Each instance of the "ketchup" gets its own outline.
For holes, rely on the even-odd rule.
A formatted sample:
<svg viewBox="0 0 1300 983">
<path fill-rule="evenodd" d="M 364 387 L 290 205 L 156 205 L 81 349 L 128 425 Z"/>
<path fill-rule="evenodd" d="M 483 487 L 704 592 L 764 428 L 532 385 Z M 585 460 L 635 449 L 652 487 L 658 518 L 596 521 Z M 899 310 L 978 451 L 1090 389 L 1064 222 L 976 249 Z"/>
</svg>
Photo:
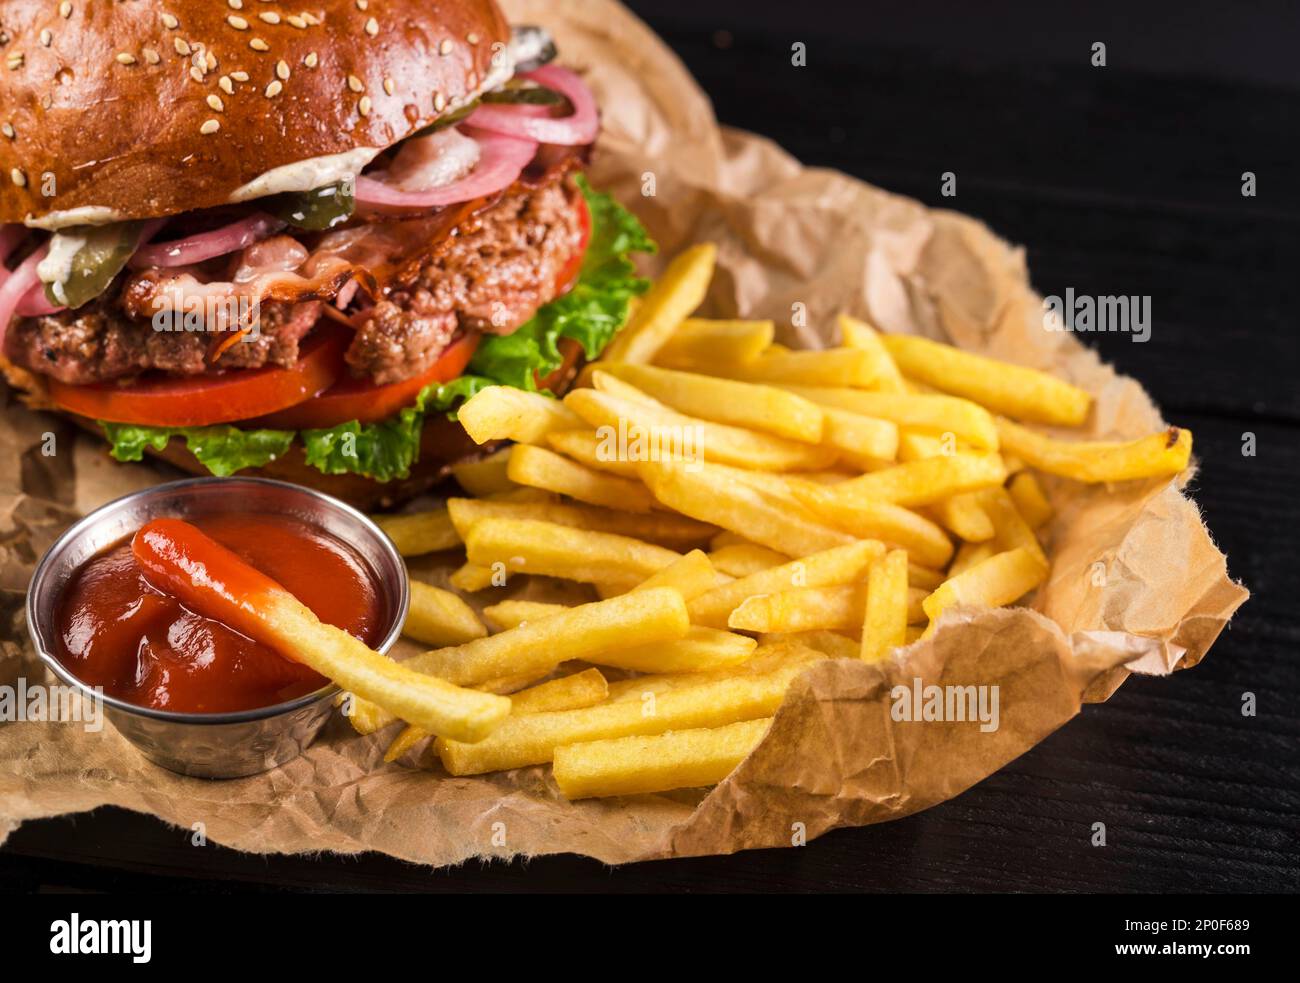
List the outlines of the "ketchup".
<svg viewBox="0 0 1300 983">
<path fill-rule="evenodd" d="M 310 693 L 328 684 L 323 676 L 224 624 L 199 615 L 147 583 L 126 539 L 88 560 L 72 576 L 57 602 L 58 660 L 86 685 L 103 687 L 104 693 L 137 705 L 182 712 L 210 713 L 256 709 Z M 312 524 L 282 515 L 235 513 L 191 520 L 199 529 L 292 593 L 324 622 L 342 628 L 372 647 L 381 631 L 381 599 L 374 574 L 351 547 Z"/>
</svg>

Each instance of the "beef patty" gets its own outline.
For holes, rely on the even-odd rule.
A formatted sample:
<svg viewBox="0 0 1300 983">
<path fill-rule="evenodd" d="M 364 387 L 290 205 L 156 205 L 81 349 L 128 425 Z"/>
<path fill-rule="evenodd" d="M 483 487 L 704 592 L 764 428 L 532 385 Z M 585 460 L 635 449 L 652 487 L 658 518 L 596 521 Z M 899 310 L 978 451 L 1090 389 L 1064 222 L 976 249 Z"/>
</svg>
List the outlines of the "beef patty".
<svg viewBox="0 0 1300 983">
<path fill-rule="evenodd" d="M 557 277 L 577 248 L 582 234 L 574 199 L 578 191 L 560 177 L 540 187 L 514 190 L 447 241 L 432 247 L 413 275 L 392 286 L 379 301 L 353 318 L 360 326 L 345 356 L 353 374 L 383 384 L 413 377 L 429 369 L 459 329 L 503 333 L 512 332 L 555 295 Z M 272 364 L 291 366 L 297 361 L 299 344 L 320 316 L 321 303 L 262 302 L 260 325 L 255 335 L 228 346 L 213 363 L 209 358 L 214 336 L 207 332 L 155 331 L 149 321 L 130 319 L 121 308 L 120 287 L 116 286 L 80 309 L 17 321 L 6 337 L 7 357 L 30 370 L 75 385 L 125 378 L 152 369 L 182 376 Z"/>
</svg>

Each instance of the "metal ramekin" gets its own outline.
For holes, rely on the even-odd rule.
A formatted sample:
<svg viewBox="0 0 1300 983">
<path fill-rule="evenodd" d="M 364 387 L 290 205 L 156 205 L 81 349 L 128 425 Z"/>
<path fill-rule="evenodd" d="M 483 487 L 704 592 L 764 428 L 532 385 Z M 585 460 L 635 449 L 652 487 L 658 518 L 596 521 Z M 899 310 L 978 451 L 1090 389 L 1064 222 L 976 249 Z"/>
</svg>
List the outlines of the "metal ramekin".
<svg viewBox="0 0 1300 983">
<path fill-rule="evenodd" d="M 37 567 L 27 593 L 27 619 L 33 642 L 42 661 L 60 680 L 94 699 L 94 693 L 56 659 L 55 603 L 72 574 L 83 562 L 158 516 L 186 518 L 229 512 L 281 514 L 312 522 L 349 545 L 369 564 L 383 589 L 385 633 L 376 650 L 386 652 L 398 638 L 409 606 L 409 585 L 405 564 L 391 540 L 362 513 L 338 500 L 305 487 L 263 478 L 193 478 L 155 486 L 111 501 L 74 524 L 50 548 Z M 243 777 L 271 769 L 298 756 L 310 744 L 327 719 L 339 689 L 332 684 L 293 700 L 254 710 L 206 714 L 167 711 L 134 705 L 106 694 L 102 698 L 106 717 L 153 762 L 178 773 L 205 778 Z"/>
</svg>

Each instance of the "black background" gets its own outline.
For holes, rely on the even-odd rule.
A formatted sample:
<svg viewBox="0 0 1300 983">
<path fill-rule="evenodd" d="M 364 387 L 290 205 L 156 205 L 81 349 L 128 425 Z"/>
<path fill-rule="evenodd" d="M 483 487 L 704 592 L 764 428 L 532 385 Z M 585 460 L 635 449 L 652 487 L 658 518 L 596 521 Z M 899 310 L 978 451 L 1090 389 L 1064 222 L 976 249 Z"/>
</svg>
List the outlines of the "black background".
<svg viewBox="0 0 1300 983">
<path fill-rule="evenodd" d="M 978 787 L 927 813 L 882 826 L 833 832 L 802 848 L 612 868 L 571 856 L 428 871 L 381 857 L 260 857 L 188 846 L 188 832 L 118 810 L 27 824 L 0 851 L 0 885 L 15 889 L 339 890 L 880 891 L 1294 891 L 1298 879 L 1300 618 L 1297 613 L 1300 440 L 1296 309 L 1299 223 L 1300 5 L 1285 3 L 904 4 L 803 2 L 791 4 L 659 0 L 631 4 L 677 51 L 713 99 L 721 121 L 770 136 L 807 163 L 835 167 L 900 193 L 977 215 L 1008 239 L 1025 244 L 1035 285 L 1044 293 L 1150 294 L 1154 321 L 1151 341 L 1138 345 L 1123 335 L 1089 337 L 1106 359 L 1143 382 L 1170 420 L 1193 429 L 1201 468 L 1192 489 L 1231 569 L 1255 593 L 1200 667 L 1165 680 L 1136 679 Z M 958 198 L 940 198 L 940 174 L 957 174 Z M 1109 846 L 1089 846 L 1090 826 L 1105 822 Z M 1107 44 L 1107 67 L 1088 64 L 1094 40 Z M 1243 171 L 1257 174 L 1258 197 L 1241 197 Z M 807 66 L 790 66 L 790 45 L 807 44 Z M 1245 692 L 1258 697 L 1258 717 L 1240 715 Z M 1256 456 L 1241 453 L 1246 433 L 1256 435 Z"/>
</svg>

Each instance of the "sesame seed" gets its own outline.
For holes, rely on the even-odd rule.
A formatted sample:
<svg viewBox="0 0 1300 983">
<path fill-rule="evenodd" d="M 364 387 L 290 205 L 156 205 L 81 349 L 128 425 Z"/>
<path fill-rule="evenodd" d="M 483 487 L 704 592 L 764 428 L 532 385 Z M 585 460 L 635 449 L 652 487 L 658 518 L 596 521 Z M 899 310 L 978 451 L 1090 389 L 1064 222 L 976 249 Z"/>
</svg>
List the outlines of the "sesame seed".
<svg viewBox="0 0 1300 983">
<path fill-rule="evenodd" d="M 290 68 L 287 62 L 281 59 L 276 66 L 276 74 L 279 79 L 287 81 L 290 77 Z"/>
<path fill-rule="evenodd" d="M 217 132 L 220 128 L 220 122 L 216 119 L 208 119 L 201 125 L 200 130 L 201 134 L 206 135 L 210 135 Z"/>
<path fill-rule="evenodd" d="M 239 71 L 230 72 L 230 77 L 236 81 L 241 82 L 246 82 L 249 80 L 249 76 L 247 72 L 241 70 Z"/>
<path fill-rule="evenodd" d="M 217 65 L 217 59 L 210 49 L 204 54 L 204 60 L 207 70 L 215 69 Z"/>
<path fill-rule="evenodd" d="M 157 64 L 161 61 L 159 53 L 155 49 L 147 47 L 141 49 L 145 61 L 149 64 Z"/>
<path fill-rule="evenodd" d="M 303 17 L 296 15 L 287 15 L 285 19 L 292 26 L 299 29 L 304 29 L 308 26 L 306 21 Z"/>
<path fill-rule="evenodd" d="M 7 64 L 9 69 L 16 70 L 22 66 L 24 62 L 24 56 L 20 51 L 7 56 Z"/>
<path fill-rule="evenodd" d="M 195 81 L 201 83 L 205 82 L 205 76 L 204 72 L 200 67 L 192 65 L 189 71 L 190 76 Z"/>
<path fill-rule="evenodd" d="M 319 26 L 321 23 L 320 19 L 308 12 L 303 11 L 301 15 L 306 23 L 313 26 Z"/>
<path fill-rule="evenodd" d="M 303 63 L 309 68 L 315 68 L 318 63 L 318 57 L 317 53 L 313 51 L 306 56 Z"/>
<path fill-rule="evenodd" d="M 227 23 L 237 30 L 247 30 L 249 27 L 249 22 L 241 16 L 235 15 L 229 15 L 227 18 Z"/>
<path fill-rule="evenodd" d="M 356 75 L 349 75 L 347 79 L 347 85 L 353 92 L 360 93 L 364 91 L 365 87 L 361 80 Z"/>
<path fill-rule="evenodd" d="M 280 15 L 275 12 L 263 12 L 258 15 L 261 20 L 269 24 L 278 25 L 281 21 Z"/>
<path fill-rule="evenodd" d="M 383 82 L 383 86 L 385 93 L 391 96 L 395 90 L 395 85 L 393 79 L 389 78 L 385 78 Z"/>
<path fill-rule="evenodd" d="M 16 132 L 10 123 L 6 122 L 0 126 L 0 133 L 12 140 L 16 138 Z"/>
<path fill-rule="evenodd" d="M 441 113 L 446 105 L 446 99 L 442 93 L 438 92 L 434 94 L 433 104 L 435 111 Z"/>
<path fill-rule="evenodd" d="M 72 3 L 68 0 L 63 0 L 59 8 L 59 14 L 64 19 L 68 19 L 71 15 L 73 8 Z"/>
<path fill-rule="evenodd" d="M 220 112 L 224 111 L 224 104 L 220 97 L 215 94 L 209 94 L 206 99 L 207 105 L 215 111 Z"/>
<path fill-rule="evenodd" d="M 179 22 L 176 17 L 168 13 L 161 14 L 161 20 L 165 28 L 173 30 L 179 26 Z"/>
<path fill-rule="evenodd" d="M 41 44 L 46 47 L 50 46 L 52 42 L 52 32 L 48 29 L 44 29 L 40 32 L 39 39 Z"/>
<path fill-rule="evenodd" d="M 367 21 L 364 27 L 365 32 L 370 36 L 373 37 L 377 35 L 379 31 L 379 26 L 376 18 L 370 17 Z"/>
<path fill-rule="evenodd" d="M 471 32 L 466 35 L 466 41 L 471 45 L 478 45 L 480 38 L 476 33 Z"/>
<path fill-rule="evenodd" d="M 453 42 L 449 39 L 443 39 L 438 48 L 439 54 L 444 55 L 444 56 L 450 53 L 453 49 Z"/>
<path fill-rule="evenodd" d="M 229 76 L 222 75 L 218 80 L 218 84 L 221 89 L 229 95 L 233 95 L 234 91 L 234 85 Z"/>
<path fill-rule="evenodd" d="M 115 56 L 118 63 L 127 66 L 135 64 L 137 60 L 134 56 L 126 52 L 121 52 Z"/>
<path fill-rule="evenodd" d="M 267 98 L 273 98 L 279 94 L 283 89 L 283 85 L 281 81 L 277 79 L 272 81 L 263 92 Z"/>
<path fill-rule="evenodd" d="M 233 9 L 238 10 L 242 9 L 242 0 L 227 0 L 229 6 Z"/>
<path fill-rule="evenodd" d="M 369 96 L 362 96 L 358 103 L 358 111 L 362 117 L 368 117 L 371 107 L 371 100 Z"/>
<path fill-rule="evenodd" d="M 174 49 L 179 54 L 183 56 L 187 56 L 191 54 L 191 47 L 183 38 L 175 37 L 173 43 Z"/>
<path fill-rule="evenodd" d="M 264 52 L 269 50 L 269 46 L 265 40 L 255 37 L 249 41 L 249 47 L 260 52 Z"/>
<path fill-rule="evenodd" d="M 27 178 L 23 171 L 17 168 L 13 168 L 10 172 L 10 176 L 14 184 L 19 187 L 25 187 L 27 183 Z"/>
<path fill-rule="evenodd" d="M 368 0 L 356 0 L 356 5 L 359 10 L 364 11 L 368 8 Z"/>
</svg>

